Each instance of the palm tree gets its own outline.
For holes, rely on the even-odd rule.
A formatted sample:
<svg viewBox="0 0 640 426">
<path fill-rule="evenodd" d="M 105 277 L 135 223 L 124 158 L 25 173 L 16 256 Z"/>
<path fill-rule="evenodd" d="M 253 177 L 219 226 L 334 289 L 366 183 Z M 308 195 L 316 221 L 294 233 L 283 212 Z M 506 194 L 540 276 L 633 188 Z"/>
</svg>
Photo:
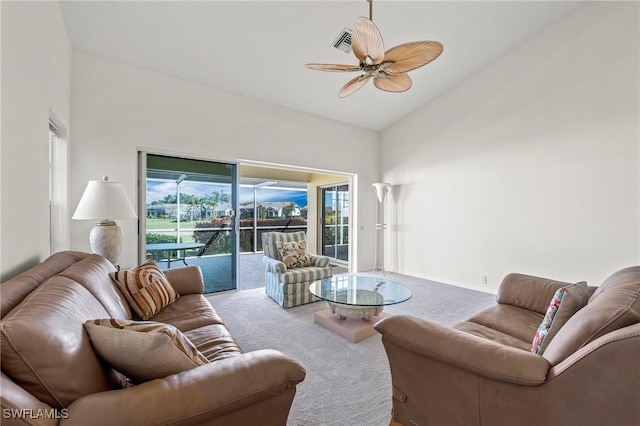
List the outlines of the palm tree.
<svg viewBox="0 0 640 426">
<path fill-rule="evenodd" d="M 221 191 L 214 191 L 208 196 L 203 198 L 202 201 L 210 206 L 215 215 L 215 208 L 220 204 L 230 203 L 230 195 Z"/>
<path fill-rule="evenodd" d="M 261 219 L 265 219 L 267 215 L 267 210 L 263 205 L 259 204 L 257 207 L 257 218 Z"/>
<path fill-rule="evenodd" d="M 291 203 L 283 207 L 283 216 L 286 217 L 291 217 L 293 212 L 297 207 L 295 203 L 293 202 L 291 202 Z"/>
</svg>

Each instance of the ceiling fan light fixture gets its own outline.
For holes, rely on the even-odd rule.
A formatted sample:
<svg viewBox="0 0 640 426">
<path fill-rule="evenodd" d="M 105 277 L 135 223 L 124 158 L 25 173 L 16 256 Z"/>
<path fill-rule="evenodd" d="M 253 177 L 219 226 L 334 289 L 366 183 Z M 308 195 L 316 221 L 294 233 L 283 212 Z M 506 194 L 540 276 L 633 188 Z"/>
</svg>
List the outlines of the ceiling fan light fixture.
<svg viewBox="0 0 640 426">
<path fill-rule="evenodd" d="M 369 4 L 369 18 L 360 17 L 355 20 L 351 35 L 351 45 L 354 54 L 359 62 L 358 66 L 331 64 L 320 64 L 312 63 L 306 64 L 307 68 L 321 71 L 346 72 L 361 71 L 361 75 L 349 81 L 339 92 L 338 96 L 342 98 L 350 95 L 365 85 L 373 77 L 375 87 L 381 90 L 389 92 L 402 92 L 408 90 L 412 84 L 407 72 L 417 69 L 435 60 L 443 52 L 443 45 L 436 41 L 419 41 L 402 44 L 385 51 L 381 34 L 377 27 L 372 20 L 372 6 L 373 0 L 366 0 Z"/>
</svg>

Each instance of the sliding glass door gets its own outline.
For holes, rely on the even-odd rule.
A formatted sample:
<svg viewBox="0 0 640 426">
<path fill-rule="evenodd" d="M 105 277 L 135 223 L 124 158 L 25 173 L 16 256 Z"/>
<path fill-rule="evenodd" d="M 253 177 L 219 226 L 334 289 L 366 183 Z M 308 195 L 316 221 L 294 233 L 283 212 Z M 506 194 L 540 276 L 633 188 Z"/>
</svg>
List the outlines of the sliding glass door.
<svg viewBox="0 0 640 426">
<path fill-rule="evenodd" d="M 139 209 L 146 214 L 140 218 L 141 233 L 144 237 L 142 255 L 144 259 L 154 259 L 164 270 L 193 264 L 201 267 L 205 283 L 205 293 L 235 289 L 237 273 L 237 223 L 236 218 L 237 194 L 237 165 L 233 164 L 141 153 L 141 169 L 147 172 L 141 181 L 140 198 L 145 204 Z"/>
<path fill-rule="evenodd" d="M 321 222 L 323 239 L 322 250 L 322 254 L 337 260 L 347 262 L 349 258 L 349 190 L 347 184 L 340 184 L 321 188 L 322 218 Z"/>
</svg>

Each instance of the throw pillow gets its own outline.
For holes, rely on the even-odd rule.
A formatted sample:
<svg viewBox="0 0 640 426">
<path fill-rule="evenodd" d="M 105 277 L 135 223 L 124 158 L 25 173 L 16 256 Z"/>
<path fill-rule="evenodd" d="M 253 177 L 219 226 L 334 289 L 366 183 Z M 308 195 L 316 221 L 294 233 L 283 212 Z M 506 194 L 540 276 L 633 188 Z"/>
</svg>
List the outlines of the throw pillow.
<svg viewBox="0 0 640 426">
<path fill-rule="evenodd" d="M 306 241 L 295 241 L 289 242 L 277 241 L 276 244 L 282 260 L 289 269 L 294 268 L 311 266 L 312 264 L 311 259 L 307 251 Z"/>
<path fill-rule="evenodd" d="M 545 316 L 537 330 L 532 343 L 531 352 L 537 354 L 542 355 L 549 343 L 558 331 L 571 317 L 575 313 L 587 304 L 589 298 L 589 294 L 586 282 L 581 282 L 560 288 L 555 293 L 547 310 Z"/>
<path fill-rule="evenodd" d="M 113 272 L 109 274 L 112 279 L 124 294 L 134 311 L 144 320 L 150 319 L 162 309 L 172 303 L 180 297 L 166 278 L 164 274 L 153 260 L 149 260 L 140 266 L 129 270 Z"/>
<path fill-rule="evenodd" d="M 118 319 L 97 319 L 85 322 L 84 326 L 90 338 L 95 351 L 108 365 L 125 375 L 135 382 L 139 383 L 175 374 L 209 363 L 204 356 L 183 333 L 173 326 L 169 324 L 147 321 L 134 321 Z"/>
</svg>

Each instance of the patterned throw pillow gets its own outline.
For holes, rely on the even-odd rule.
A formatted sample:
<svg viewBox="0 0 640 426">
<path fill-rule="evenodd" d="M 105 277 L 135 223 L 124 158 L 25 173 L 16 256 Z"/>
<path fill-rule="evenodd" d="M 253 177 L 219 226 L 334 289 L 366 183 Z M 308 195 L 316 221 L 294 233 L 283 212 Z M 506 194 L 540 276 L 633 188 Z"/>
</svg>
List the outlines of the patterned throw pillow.
<svg viewBox="0 0 640 426">
<path fill-rule="evenodd" d="M 140 266 L 129 270 L 113 272 L 109 274 L 112 279 L 121 290 L 136 313 L 144 320 L 150 319 L 162 309 L 172 303 L 180 297 L 153 260 L 150 260 Z"/>
<path fill-rule="evenodd" d="M 531 352 L 537 354 L 542 355 L 549 343 L 561 327 L 579 310 L 587 304 L 589 298 L 589 294 L 586 282 L 580 282 L 572 285 L 559 288 L 554 295 L 548 308 L 546 314 L 537 330 L 532 343 Z"/>
<path fill-rule="evenodd" d="M 84 325 L 97 355 L 113 368 L 138 383 L 165 377 L 172 374 L 176 374 L 209 362 L 185 335 L 172 325 L 148 321 L 135 321 L 116 319 L 97 319 L 87 321 Z"/>
<path fill-rule="evenodd" d="M 295 241 L 289 242 L 277 241 L 276 244 L 281 257 L 288 269 L 311 266 L 312 262 L 307 250 L 306 241 Z"/>
</svg>

